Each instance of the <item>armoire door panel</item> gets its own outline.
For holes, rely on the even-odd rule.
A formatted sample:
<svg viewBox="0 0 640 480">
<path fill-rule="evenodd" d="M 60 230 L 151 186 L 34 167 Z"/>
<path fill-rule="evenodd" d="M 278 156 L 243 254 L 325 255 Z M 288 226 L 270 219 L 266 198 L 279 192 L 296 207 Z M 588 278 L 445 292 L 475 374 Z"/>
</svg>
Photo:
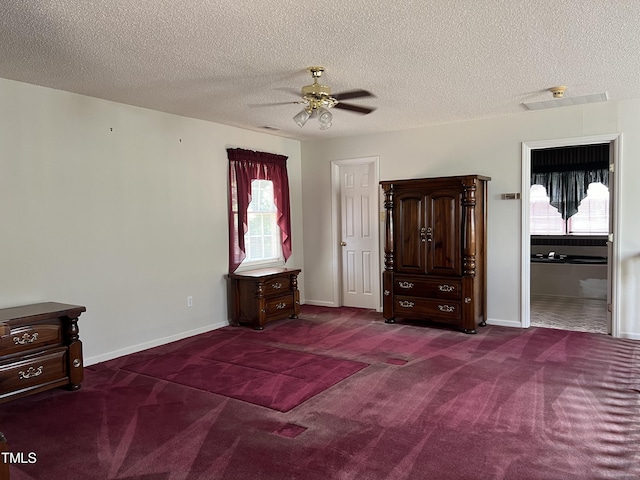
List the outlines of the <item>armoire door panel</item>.
<svg viewBox="0 0 640 480">
<path fill-rule="evenodd" d="M 427 273 L 437 275 L 459 275 L 461 271 L 461 237 L 459 233 L 461 222 L 460 216 L 461 206 L 461 196 L 459 192 L 445 190 L 432 192 L 427 198 L 428 210 L 427 224 L 430 229 L 430 239 L 427 250 Z"/>
<path fill-rule="evenodd" d="M 424 195 L 420 193 L 410 192 L 399 195 L 396 199 L 396 212 L 397 250 L 396 267 L 398 272 L 413 273 L 426 273 L 426 257 L 425 240 L 424 235 L 421 235 L 421 230 L 425 225 L 425 216 L 426 208 Z"/>
</svg>

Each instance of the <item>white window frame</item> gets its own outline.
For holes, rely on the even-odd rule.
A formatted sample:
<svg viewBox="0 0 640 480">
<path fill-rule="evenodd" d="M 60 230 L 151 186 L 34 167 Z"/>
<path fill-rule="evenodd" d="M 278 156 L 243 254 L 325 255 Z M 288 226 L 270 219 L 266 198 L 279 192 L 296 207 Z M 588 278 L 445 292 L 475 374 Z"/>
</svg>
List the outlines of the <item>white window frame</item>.
<svg viewBox="0 0 640 480">
<path fill-rule="evenodd" d="M 264 211 L 259 211 L 254 208 L 260 202 L 265 191 L 264 182 L 272 183 L 271 191 L 273 192 L 273 183 L 269 180 L 259 180 L 255 179 L 251 181 L 252 195 L 252 199 L 247 210 L 247 231 L 245 234 L 245 249 L 246 257 L 238 268 L 238 271 L 273 266 L 280 266 L 284 265 L 284 258 L 282 250 L 281 237 L 281 232 L 280 228 L 277 224 L 277 211 L 273 199 L 273 194 L 270 202 L 272 209 Z M 272 215 L 273 247 L 277 254 L 276 256 L 272 257 L 255 260 L 250 260 L 251 250 L 251 237 L 258 237 L 264 239 L 265 235 L 256 235 L 251 232 L 252 217 L 259 216 L 264 217 L 268 215 Z"/>
</svg>

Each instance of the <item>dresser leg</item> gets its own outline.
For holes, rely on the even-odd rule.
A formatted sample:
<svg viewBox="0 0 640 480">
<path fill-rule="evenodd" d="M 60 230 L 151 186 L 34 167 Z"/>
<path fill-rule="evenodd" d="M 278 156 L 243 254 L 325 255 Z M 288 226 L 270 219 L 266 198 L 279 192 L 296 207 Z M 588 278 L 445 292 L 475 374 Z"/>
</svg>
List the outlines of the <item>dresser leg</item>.
<svg viewBox="0 0 640 480">
<path fill-rule="evenodd" d="M 487 325 L 486 321 L 484 320 L 480 322 L 479 325 L 481 327 L 486 327 Z"/>
<path fill-rule="evenodd" d="M 464 333 L 469 334 L 477 334 L 477 331 L 474 329 L 463 329 Z"/>
<path fill-rule="evenodd" d="M 261 325 L 254 325 L 253 329 L 257 331 L 265 330 L 263 329 L 265 328 Z"/>
<path fill-rule="evenodd" d="M 396 322 L 395 318 L 388 318 L 390 319 L 385 319 L 385 323 L 390 324 L 395 324 Z"/>
</svg>

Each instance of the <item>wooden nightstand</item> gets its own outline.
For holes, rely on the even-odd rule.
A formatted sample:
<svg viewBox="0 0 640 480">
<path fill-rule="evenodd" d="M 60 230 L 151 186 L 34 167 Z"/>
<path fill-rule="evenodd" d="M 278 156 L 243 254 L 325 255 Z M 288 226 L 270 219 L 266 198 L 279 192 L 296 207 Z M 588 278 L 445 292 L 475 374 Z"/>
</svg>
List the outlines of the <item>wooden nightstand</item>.
<svg viewBox="0 0 640 480">
<path fill-rule="evenodd" d="M 233 299 L 232 303 L 231 324 L 237 326 L 243 323 L 251 323 L 256 330 L 262 330 L 265 324 L 271 321 L 286 318 L 298 318 L 300 308 L 299 291 L 297 285 L 297 276 L 302 270 L 298 269 L 276 268 L 266 268 L 264 269 L 247 271 L 230 274 L 231 286 Z"/>
<path fill-rule="evenodd" d="M 82 349 L 77 322 L 81 313 L 87 311 L 84 306 L 71 305 L 49 302 L 4 309 L 0 309 L 0 403 L 19 397 L 65 385 L 70 390 L 78 390 L 83 379 L 83 364 Z"/>
</svg>

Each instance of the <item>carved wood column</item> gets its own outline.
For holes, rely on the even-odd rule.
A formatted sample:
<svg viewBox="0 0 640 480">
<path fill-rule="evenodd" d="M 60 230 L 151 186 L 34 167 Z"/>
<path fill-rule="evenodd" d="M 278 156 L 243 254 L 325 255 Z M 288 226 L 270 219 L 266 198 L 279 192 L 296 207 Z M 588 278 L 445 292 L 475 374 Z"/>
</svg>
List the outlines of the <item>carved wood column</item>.
<svg viewBox="0 0 640 480">
<path fill-rule="evenodd" d="M 393 188 L 392 184 L 386 184 L 383 186 L 384 190 L 385 201 L 384 199 L 385 215 L 385 270 L 393 270 L 394 264 L 394 242 L 393 238 L 394 228 L 394 222 L 393 217 L 394 205 Z"/>
<path fill-rule="evenodd" d="M 463 275 L 475 276 L 476 272 L 476 217 L 475 213 L 476 201 L 476 179 L 471 179 L 464 182 L 464 188 L 462 201 L 463 213 Z"/>
<path fill-rule="evenodd" d="M 385 261 L 385 269 L 383 273 L 383 315 L 387 323 L 395 323 L 395 318 L 393 306 L 394 299 L 393 290 L 394 250 L 394 197 L 393 184 L 385 183 L 383 185 L 384 194 L 385 220 Z"/>
<path fill-rule="evenodd" d="M 63 318 L 65 341 L 68 346 L 68 363 L 69 381 L 68 390 L 79 390 L 84 377 L 83 364 L 82 343 L 79 338 L 78 316 L 74 317 L 67 317 Z"/>
</svg>

